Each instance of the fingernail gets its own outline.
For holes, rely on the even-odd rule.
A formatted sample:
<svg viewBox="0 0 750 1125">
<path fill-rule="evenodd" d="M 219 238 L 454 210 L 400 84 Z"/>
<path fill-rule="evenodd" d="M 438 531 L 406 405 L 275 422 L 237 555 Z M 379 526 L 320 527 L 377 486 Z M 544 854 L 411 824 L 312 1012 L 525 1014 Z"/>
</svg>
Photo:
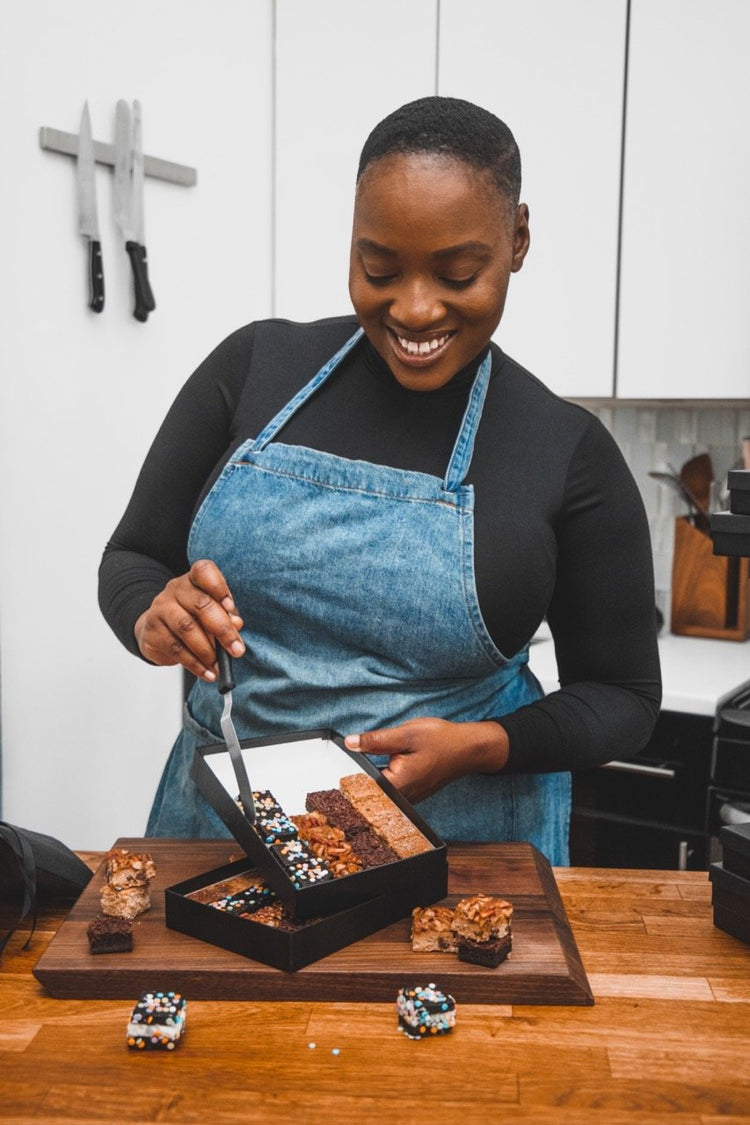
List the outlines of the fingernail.
<svg viewBox="0 0 750 1125">
<path fill-rule="evenodd" d="M 216 680 L 216 675 L 213 671 L 209 669 L 204 672 L 204 677 L 207 681 L 212 682 Z"/>
<path fill-rule="evenodd" d="M 245 646 L 241 641 L 237 640 L 231 644 L 230 648 L 232 655 L 239 657 L 245 652 Z"/>
<path fill-rule="evenodd" d="M 358 734 L 346 736 L 345 741 L 346 746 L 350 749 L 359 749 L 361 742 L 360 735 Z"/>
<path fill-rule="evenodd" d="M 236 607 L 231 597 L 227 595 L 222 601 L 222 605 L 225 610 L 230 613 L 236 612 Z"/>
</svg>

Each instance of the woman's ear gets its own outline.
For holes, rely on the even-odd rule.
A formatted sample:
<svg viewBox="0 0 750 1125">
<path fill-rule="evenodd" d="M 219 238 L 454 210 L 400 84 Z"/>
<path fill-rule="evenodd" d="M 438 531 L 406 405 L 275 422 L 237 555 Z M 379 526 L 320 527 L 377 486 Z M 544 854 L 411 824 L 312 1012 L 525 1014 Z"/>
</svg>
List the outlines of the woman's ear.
<svg viewBox="0 0 750 1125">
<path fill-rule="evenodd" d="M 525 203 L 520 203 L 516 209 L 513 234 L 513 253 L 511 271 L 516 273 L 522 266 L 530 245 L 529 210 Z"/>
</svg>

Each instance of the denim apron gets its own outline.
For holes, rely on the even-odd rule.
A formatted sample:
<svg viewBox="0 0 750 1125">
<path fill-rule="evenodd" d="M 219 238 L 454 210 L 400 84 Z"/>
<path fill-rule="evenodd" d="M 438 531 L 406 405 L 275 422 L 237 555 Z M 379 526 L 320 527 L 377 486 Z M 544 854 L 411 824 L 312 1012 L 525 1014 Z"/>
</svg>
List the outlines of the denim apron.
<svg viewBox="0 0 750 1125">
<path fill-rule="evenodd" d="M 473 563 L 473 487 L 464 484 L 492 368 L 489 353 L 479 367 L 444 479 L 275 442 L 285 423 L 326 380 L 363 335 L 360 329 L 254 438 L 243 443 L 231 457 L 199 509 L 189 535 L 189 561 L 211 557 L 223 573 L 245 621 L 246 656 L 234 662 L 233 718 L 240 739 L 296 730 L 331 728 L 343 735 L 398 724 L 412 718 L 430 716 L 458 722 L 501 716 L 539 699 L 543 693 L 528 667 L 528 647 L 508 659 L 497 649 L 483 621 L 476 592 Z M 416 805 L 419 812 L 445 840 L 533 842 L 553 864 L 567 864 L 571 782 L 569 773 L 466 776 Z M 146 831 L 149 836 L 225 836 L 227 830 L 197 792 L 188 774 L 196 746 L 222 742 L 219 723 L 222 702 L 216 686 L 197 680 L 186 704 L 184 725 L 165 767 Z"/>
</svg>

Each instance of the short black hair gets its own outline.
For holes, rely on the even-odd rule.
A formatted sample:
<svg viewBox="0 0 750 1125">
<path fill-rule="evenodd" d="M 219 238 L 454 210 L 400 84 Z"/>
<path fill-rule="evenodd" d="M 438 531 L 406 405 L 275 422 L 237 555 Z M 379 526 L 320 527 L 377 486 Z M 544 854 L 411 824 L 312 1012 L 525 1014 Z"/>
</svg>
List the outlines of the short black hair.
<svg viewBox="0 0 750 1125">
<path fill-rule="evenodd" d="M 519 149 L 511 131 L 506 124 L 489 111 L 465 100 L 441 96 L 429 96 L 408 103 L 395 110 L 374 127 L 362 148 L 357 175 L 357 182 L 371 163 L 388 155 L 425 153 L 449 156 L 490 174 L 500 193 L 514 207 L 518 204 L 521 185 L 521 162 Z"/>
</svg>

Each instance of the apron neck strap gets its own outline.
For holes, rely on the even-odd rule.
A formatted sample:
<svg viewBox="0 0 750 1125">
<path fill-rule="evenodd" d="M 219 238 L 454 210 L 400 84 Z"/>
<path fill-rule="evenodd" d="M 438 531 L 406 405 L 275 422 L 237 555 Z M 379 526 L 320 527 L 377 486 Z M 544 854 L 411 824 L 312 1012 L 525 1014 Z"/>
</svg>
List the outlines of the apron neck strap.
<svg viewBox="0 0 750 1125">
<path fill-rule="evenodd" d="M 488 387 L 492 364 L 492 354 L 488 351 L 476 374 L 444 480 L 445 491 L 454 492 L 461 486 L 471 463 L 475 439 Z M 289 420 L 328 378 L 364 335 L 364 330 L 360 327 L 313 377 L 265 426 L 253 443 L 254 450 L 263 450 Z"/>
<path fill-rule="evenodd" d="M 472 387 L 459 431 L 451 456 L 444 480 L 444 489 L 449 492 L 456 492 L 462 484 L 471 464 L 475 440 L 489 383 L 492 365 L 492 352 L 488 351 L 477 372 Z"/>
<path fill-rule="evenodd" d="M 289 420 L 328 378 L 339 364 L 358 342 L 364 334 L 364 329 L 359 328 L 332 357 L 328 360 L 305 386 L 271 419 L 258 436 L 253 444 L 255 450 L 261 450 L 273 440 L 281 429 Z"/>
</svg>

